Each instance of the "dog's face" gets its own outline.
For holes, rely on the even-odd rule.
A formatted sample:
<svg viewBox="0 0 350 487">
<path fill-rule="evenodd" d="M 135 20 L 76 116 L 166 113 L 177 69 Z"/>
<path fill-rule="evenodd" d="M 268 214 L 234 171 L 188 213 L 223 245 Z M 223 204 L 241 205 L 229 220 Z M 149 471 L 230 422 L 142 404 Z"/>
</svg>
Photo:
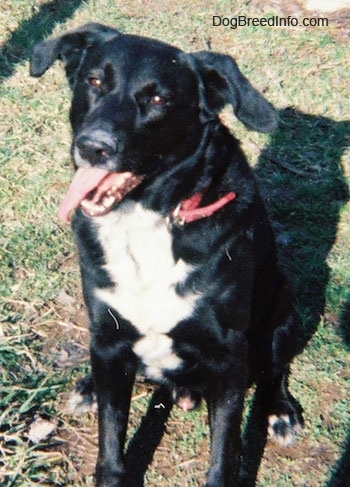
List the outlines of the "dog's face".
<svg viewBox="0 0 350 487">
<path fill-rule="evenodd" d="M 74 85 L 71 119 L 74 134 L 73 147 L 73 155 L 76 166 L 97 165 L 108 170 L 121 172 L 130 171 L 139 175 L 147 175 L 182 160 L 194 151 L 199 142 L 201 131 L 201 124 L 199 118 L 199 97 L 197 80 L 190 68 L 180 59 L 181 52 L 170 46 L 165 46 L 157 42 L 135 36 L 118 36 L 108 42 L 96 45 L 84 59 L 76 74 Z"/>
<path fill-rule="evenodd" d="M 225 104 L 231 104 L 238 118 L 247 125 L 259 131 L 271 131 L 276 125 L 275 111 L 241 74 L 233 60 L 227 56 L 204 52 L 189 55 L 167 44 L 138 36 L 124 35 L 113 29 L 96 24 L 90 24 L 58 38 L 40 43 L 33 50 L 31 60 L 31 74 L 40 77 L 57 58 L 64 62 L 68 80 L 73 92 L 73 97 L 70 116 L 73 130 L 72 154 L 76 168 L 98 168 L 114 175 L 106 184 L 105 173 L 96 171 L 83 181 L 80 171 L 74 190 L 80 195 L 65 208 L 63 219 L 76 207 L 79 199 L 91 192 L 90 184 L 93 177 L 104 183 L 96 193 L 95 203 L 102 203 L 101 212 L 110 207 L 143 180 L 156 175 L 184 160 L 196 151 L 200 143 L 204 129 L 208 122 L 217 121 L 218 114 Z M 95 204 L 91 211 L 100 214 Z"/>
</svg>

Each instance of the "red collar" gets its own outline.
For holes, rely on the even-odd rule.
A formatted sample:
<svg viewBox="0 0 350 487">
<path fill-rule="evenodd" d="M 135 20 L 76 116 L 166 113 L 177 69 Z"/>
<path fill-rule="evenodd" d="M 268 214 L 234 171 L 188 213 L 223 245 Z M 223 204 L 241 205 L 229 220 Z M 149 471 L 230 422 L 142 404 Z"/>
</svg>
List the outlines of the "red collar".
<svg viewBox="0 0 350 487">
<path fill-rule="evenodd" d="M 184 224 L 193 222 L 197 220 L 209 217 L 222 208 L 231 201 L 236 198 L 236 194 L 234 192 L 230 192 L 211 204 L 203 207 L 198 207 L 203 197 L 203 193 L 197 193 L 188 199 L 181 202 L 170 214 L 170 223 L 182 226 Z"/>
</svg>

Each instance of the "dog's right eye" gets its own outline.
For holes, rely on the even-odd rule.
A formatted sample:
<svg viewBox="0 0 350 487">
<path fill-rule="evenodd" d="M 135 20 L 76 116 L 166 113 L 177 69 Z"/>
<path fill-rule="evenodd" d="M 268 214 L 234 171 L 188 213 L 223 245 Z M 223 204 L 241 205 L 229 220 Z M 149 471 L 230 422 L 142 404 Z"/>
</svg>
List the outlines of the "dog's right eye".
<svg viewBox="0 0 350 487">
<path fill-rule="evenodd" d="M 93 87 L 99 89 L 101 88 L 102 84 L 102 80 L 98 78 L 94 77 L 90 77 L 92 78 L 89 78 L 89 84 Z"/>
</svg>

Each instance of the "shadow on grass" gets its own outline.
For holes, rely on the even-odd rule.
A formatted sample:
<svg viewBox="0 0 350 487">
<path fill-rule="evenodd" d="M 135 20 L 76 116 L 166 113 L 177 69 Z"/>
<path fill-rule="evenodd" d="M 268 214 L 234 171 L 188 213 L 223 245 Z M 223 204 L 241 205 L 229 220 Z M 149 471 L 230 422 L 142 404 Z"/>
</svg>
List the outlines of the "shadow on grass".
<svg viewBox="0 0 350 487">
<path fill-rule="evenodd" d="M 72 16 L 77 8 L 83 4 L 83 0 L 53 0 L 42 5 L 37 9 L 32 8 L 33 14 L 29 19 L 23 21 L 20 25 L 11 35 L 7 42 L 1 47 L 0 56 L 0 82 L 11 76 L 15 72 L 16 65 L 28 59 L 30 50 L 34 43 L 51 34 L 56 25 L 64 22 Z"/>
<path fill-rule="evenodd" d="M 126 457 L 127 483 L 128 487 L 142 487 L 144 484 L 144 476 L 148 466 L 151 462 L 155 451 L 161 440 L 166 427 L 166 423 L 172 408 L 173 403 L 171 397 L 169 389 L 164 387 L 159 387 L 153 394 L 146 413 L 142 420 L 139 428 L 131 440 L 126 453 Z"/>
<path fill-rule="evenodd" d="M 334 467 L 332 474 L 329 481 L 327 482 L 325 487 L 346 487 L 350 485 L 350 423 L 348 429 L 348 433 L 347 438 L 343 446 L 343 454 Z M 343 307 L 340 322 L 340 326 L 341 332 L 343 339 L 348 347 L 350 348 L 350 297 Z"/>
<path fill-rule="evenodd" d="M 350 431 L 349 429 L 346 442 L 344 446 L 343 455 L 336 464 L 333 469 L 331 477 L 324 487 L 348 487 L 350 484 Z"/>
<path fill-rule="evenodd" d="M 328 255 L 336 239 L 340 211 L 349 199 L 349 192 L 341 162 L 342 155 L 349 144 L 350 122 L 336 122 L 328 118 L 310 115 L 291 109 L 285 109 L 280 112 L 280 128 L 272 138 L 270 145 L 262 152 L 256 171 L 262 194 L 274 225 L 282 263 L 294 282 L 302 324 L 301 341 L 301 350 L 316 331 L 320 316 L 325 312 L 325 299 L 329 278 Z M 339 305 L 337 296 L 330 297 L 334 304 Z"/>
<path fill-rule="evenodd" d="M 274 225 L 282 263 L 294 282 L 302 325 L 300 336 L 300 350 L 301 352 L 316 330 L 321 316 L 325 310 L 326 294 L 329 278 L 328 255 L 335 241 L 340 211 L 349 199 L 349 193 L 341 163 L 341 158 L 349 140 L 350 122 L 336 122 L 327 118 L 309 115 L 292 109 L 287 109 L 280 113 L 281 121 L 280 128 L 272 138 L 270 145 L 262 152 L 256 171 L 262 194 Z M 243 435 L 243 462 L 241 487 L 254 487 L 266 440 L 266 430 L 259 406 L 254 399 Z M 335 467 L 333 475 L 327 487 L 346 487 L 345 479 L 350 479 L 349 467 L 350 445 L 349 437 L 343 455 Z M 350 307 L 348 302 L 343 311 L 343 315 L 339 317 L 341 334 L 346 343 L 350 344 Z"/>
<path fill-rule="evenodd" d="M 267 419 L 264 414 L 255 394 L 254 395 L 248 416 L 242 439 L 242 454 L 240 472 L 240 487 L 255 487 L 256 483 L 257 475 L 263 454 L 267 439 Z"/>
<path fill-rule="evenodd" d="M 340 320 L 340 329 L 342 337 L 348 348 L 350 348 L 350 296 L 349 294 L 348 300 L 343 304 Z M 350 290 L 349 293 L 350 295 Z"/>
</svg>

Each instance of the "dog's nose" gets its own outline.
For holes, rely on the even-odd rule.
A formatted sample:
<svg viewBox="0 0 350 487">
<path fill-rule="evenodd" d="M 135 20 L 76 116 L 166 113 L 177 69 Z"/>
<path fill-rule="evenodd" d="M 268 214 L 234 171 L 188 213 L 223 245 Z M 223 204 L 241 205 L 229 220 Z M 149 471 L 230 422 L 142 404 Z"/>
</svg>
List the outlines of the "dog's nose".
<svg viewBox="0 0 350 487">
<path fill-rule="evenodd" d="M 117 150 L 117 146 L 111 137 L 107 134 L 94 134 L 90 135 L 82 135 L 77 138 L 75 144 L 78 150 L 81 157 L 88 162 L 93 165 L 97 165 L 106 162 L 109 158 L 115 154 Z"/>
</svg>

